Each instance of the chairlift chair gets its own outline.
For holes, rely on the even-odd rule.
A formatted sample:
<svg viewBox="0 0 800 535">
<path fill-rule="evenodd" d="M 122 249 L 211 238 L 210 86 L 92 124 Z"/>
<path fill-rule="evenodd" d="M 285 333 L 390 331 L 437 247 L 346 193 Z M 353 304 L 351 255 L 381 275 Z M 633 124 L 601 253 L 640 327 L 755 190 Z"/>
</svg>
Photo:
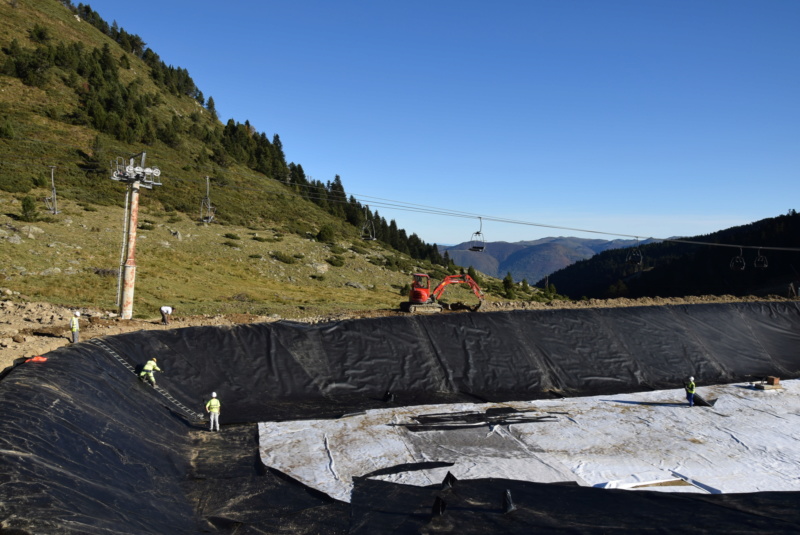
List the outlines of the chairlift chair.
<svg viewBox="0 0 800 535">
<path fill-rule="evenodd" d="M 374 241 L 376 240 L 374 223 L 370 220 L 367 220 L 363 225 L 361 231 L 361 236 L 363 240 L 368 241 Z"/>
<path fill-rule="evenodd" d="M 730 265 L 731 270 L 744 270 L 746 266 L 745 260 L 744 260 L 741 247 L 739 256 L 734 256 L 731 260 Z"/>
<path fill-rule="evenodd" d="M 766 257 L 761 253 L 761 249 L 759 249 L 758 254 L 754 262 L 754 267 L 759 268 L 767 268 L 768 266 L 768 262 Z"/>
<path fill-rule="evenodd" d="M 469 243 L 470 243 L 468 250 L 472 252 L 485 252 L 485 239 L 482 233 L 482 218 L 479 217 L 480 223 L 480 228 L 478 232 L 473 233 Z"/>
<path fill-rule="evenodd" d="M 638 238 L 636 238 L 637 244 L 633 249 L 629 250 L 626 261 L 629 264 L 638 266 L 643 264 L 643 256 L 638 246 Z"/>
</svg>

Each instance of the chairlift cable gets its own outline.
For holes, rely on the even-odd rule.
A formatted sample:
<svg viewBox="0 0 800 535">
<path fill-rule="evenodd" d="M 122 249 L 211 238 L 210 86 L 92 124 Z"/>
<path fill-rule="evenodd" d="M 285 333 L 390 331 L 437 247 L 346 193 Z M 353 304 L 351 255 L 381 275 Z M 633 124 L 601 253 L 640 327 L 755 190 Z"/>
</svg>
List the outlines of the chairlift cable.
<svg viewBox="0 0 800 535">
<path fill-rule="evenodd" d="M 624 233 L 603 231 L 555 225 L 498 217 L 482 214 L 478 214 L 457 210 L 447 209 L 360 194 L 349 194 L 353 199 L 372 199 L 371 203 L 385 209 L 471 219 L 477 217 L 488 221 L 511 224 L 610 236 L 634 238 L 638 240 L 640 236 Z M 704 245 L 712 247 L 731 247 L 743 249 L 752 249 L 795 252 L 800 252 L 800 248 L 717 243 L 677 238 L 664 238 L 648 237 L 649 240 L 672 243 L 681 243 L 693 245 Z M 290 190 L 269 190 L 228 185 L 218 187 L 235 190 L 288 195 L 293 195 L 308 200 L 315 199 L 319 200 L 324 198 L 327 202 L 346 204 L 350 202 L 346 195 L 340 199 L 336 196 L 328 195 L 323 196 L 310 193 L 306 195 Z M 76 148 L 72 145 L 29 138 L 22 140 L 27 141 Z M 238 177 L 245 177 L 260 173 L 253 171 L 253 173 L 242 173 L 228 172 L 227 175 Z M 309 190 L 318 188 L 310 184 L 293 184 L 293 186 Z M 173 177 L 170 181 L 195 182 L 199 180 Z M 17 167 L 22 167 L 11 162 L 0 160 L 0 164 L 5 163 Z M 284 181 L 280 179 L 267 177 L 276 182 L 285 185 Z M 59 161 L 60 165 L 65 166 L 76 163 Z M 171 158 L 161 157 L 162 160 L 175 164 Z M 3 156 L 4 160 L 10 157 Z M 11 157 L 15 159 L 20 157 Z"/>
</svg>

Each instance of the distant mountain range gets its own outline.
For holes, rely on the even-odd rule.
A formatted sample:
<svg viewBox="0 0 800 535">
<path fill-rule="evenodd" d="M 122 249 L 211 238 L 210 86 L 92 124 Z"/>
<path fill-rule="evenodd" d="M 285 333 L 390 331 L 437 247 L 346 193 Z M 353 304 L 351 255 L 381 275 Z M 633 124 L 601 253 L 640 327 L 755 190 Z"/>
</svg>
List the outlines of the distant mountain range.
<svg viewBox="0 0 800 535">
<path fill-rule="evenodd" d="M 475 252 L 468 250 L 474 242 L 466 242 L 451 246 L 438 246 L 442 255 L 446 252 L 456 264 L 465 267 L 471 266 L 482 273 L 495 277 L 502 278 L 510 272 L 515 281 L 527 280 L 531 285 L 548 275 L 575 263 L 592 257 L 597 254 L 609 250 L 653 243 L 655 240 L 615 240 L 585 239 L 573 237 L 549 237 L 531 241 L 510 242 L 486 242 L 484 252 Z"/>
</svg>

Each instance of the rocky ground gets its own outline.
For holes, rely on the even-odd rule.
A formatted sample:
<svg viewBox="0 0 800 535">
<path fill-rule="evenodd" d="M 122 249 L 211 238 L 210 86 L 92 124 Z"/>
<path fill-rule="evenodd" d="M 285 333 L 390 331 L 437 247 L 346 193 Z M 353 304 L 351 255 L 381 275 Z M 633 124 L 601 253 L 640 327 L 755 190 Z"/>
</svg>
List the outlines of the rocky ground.
<svg viewBox="0 0 800 535">
<path fill-rule="evenodd" d="M 4 295 L 4 300 L 0 301 L 0 370 L 13 364 L 15 358 L 39 356 L 71 343 L 69 320 L 76 309 L 45 303 L 28 302 L 20 296 Z M 107 336 L 147 329 L 161 329 L 197 326 L 227 325 L 279 321 L 279 316 L 257 316 L 244 314 L 181 316 L 177 310 L 170 326 L 162 326 L 160 315 L 149 319 L 122 320 L 113 312 L 81 308 L 81 341 L 101 336 Z M 657 306 L 744 301 L 786 301 L 778 296 L 769 298 L 720 296 L 700 296 L 681 298 L 655 298 L 571 301 L 555 301 L 548 303 L 526 302 L 496 302 L 486 303 L 479 313 L 520 309 L 590 308 L 614 307 Z M 313 323 L 350 319 L 404 315 L 400 310 L 373 310 L 369 311 L 335 313 L 324 316 L 313 316 L 294 321 Z M 471 313 L 465 311 L 445 313 Z"/>
</svg>

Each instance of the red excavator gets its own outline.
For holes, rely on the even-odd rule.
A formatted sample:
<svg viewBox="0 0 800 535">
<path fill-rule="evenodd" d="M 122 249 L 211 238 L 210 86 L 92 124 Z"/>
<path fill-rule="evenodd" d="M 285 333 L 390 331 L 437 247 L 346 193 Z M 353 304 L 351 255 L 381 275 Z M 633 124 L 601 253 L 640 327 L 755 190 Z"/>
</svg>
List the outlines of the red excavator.
<svg viewBox="0 0 800 535">
<path fill-rule="evenodd" d="M 473 278 L 468 275 L 450 275 L 446 277 L 431 291 L 431 280 L 428 274 L 418 273 L 413 275 L 414 280 L 411 285 L 408 302 L 401 303 L 401 310 L 412 313 L 439 313 L 444 307 L 438 301 L 447 286 L 451 284 L 468 284 L 479 300 L 479 304 L 472 307 L 464 307 L 476 312 L 484 302 L 484 296 L 480 288 Z M 448 309 L 453 310 L 455 305 L 450 305 Z"/>
</svg>

